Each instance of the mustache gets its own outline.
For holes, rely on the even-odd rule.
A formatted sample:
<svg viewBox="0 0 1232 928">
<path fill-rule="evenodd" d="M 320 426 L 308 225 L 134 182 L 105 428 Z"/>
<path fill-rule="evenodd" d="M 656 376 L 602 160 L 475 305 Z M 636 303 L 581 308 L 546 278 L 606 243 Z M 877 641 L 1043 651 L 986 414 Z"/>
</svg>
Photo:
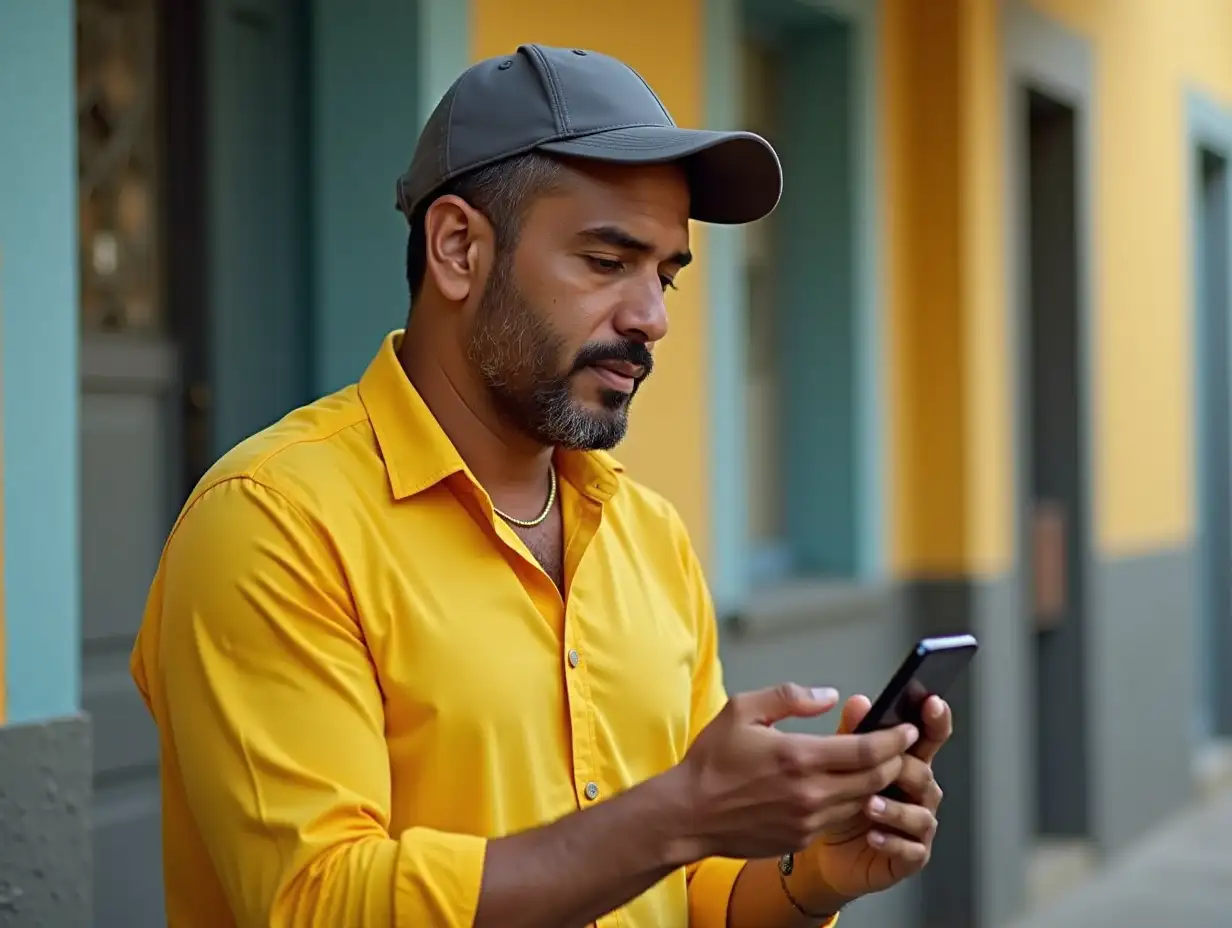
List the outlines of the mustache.
<svg viewBox="0 0 1232 928">
<path fill-rule="evenodd" d="M 654 363 L 653 354 L 647 346 L 640 342 L 625 340 L 624 341 L 592 344 L 584 347 L 577 355 L 571 373 L 576 373 L 599 362 L 612 361 L 623 362 L 635 365 L 643 369 L 639 382 L 647 378 L 653 370 Z"/>
</svg>

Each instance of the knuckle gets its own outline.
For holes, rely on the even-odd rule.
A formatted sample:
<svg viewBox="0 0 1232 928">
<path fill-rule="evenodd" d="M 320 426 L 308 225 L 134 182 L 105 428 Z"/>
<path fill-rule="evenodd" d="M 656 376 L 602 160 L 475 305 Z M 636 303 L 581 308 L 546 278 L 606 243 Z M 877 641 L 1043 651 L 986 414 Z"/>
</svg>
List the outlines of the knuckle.
<svg viewBox="0 0 1232 928">
<path fill-rule="evenodd" d="M 901 764 L 895 758 L 880 764 L 871 771 L 870 779 L 875 791 L 879 792 L 895 782 L 901 769 Z"/>
<path fill-rule="evenodd" d="M 780 683 L 776 688 L 776 694 L 784 703 L 793 704 L 797 702 L 801 688 L 796 684 L 788 682 Z"/>
<path fill-rule="evenodd" d="M 806 769 L 806 763 L 803 753 L 798 746 L 790 742 L 783 742 L 777 750 L 777 762 L 780 770 L 789 777 L 796 778 L 802 777 Z"/>
<path fill-rule="evenodd" d="M 872 738 L 862 738 L 856 742 L 856 755 L 858 764 L 862 767 L 870 767 L 875 765 L 879 760 L 876 741 Z"/>
</svg>

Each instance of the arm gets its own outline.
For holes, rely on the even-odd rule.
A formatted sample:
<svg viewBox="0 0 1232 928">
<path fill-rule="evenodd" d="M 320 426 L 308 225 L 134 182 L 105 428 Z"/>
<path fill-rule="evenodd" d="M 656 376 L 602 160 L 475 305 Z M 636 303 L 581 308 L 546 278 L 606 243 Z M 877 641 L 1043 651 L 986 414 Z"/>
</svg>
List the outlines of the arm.
<svg viewBox="0 0 1232 928">
<path fill-rule="evenodd" d="M 710 858 L 688 867 L 690 908 L 690 924 L 699 928 L 817 928 L 819 921 L 801 915 L 784 894 L 776 859 L 740 861 L 723 858 Z M 701 565 L 677 516 L 674 522 L 690 590 L 693 612 L 697 622 L 698 658 L 695 672 L 690 737 L 696 737 L 718 713 L 727 701 L 719 655 L 716 617 Z M 811 888 L 805 895 L 792 883 L 795 898 L 811 912 L 837 912 L 845 901 Z M 820 924 L 835 924 L 836 917 Z"/>
<path fill-rule="evenodd" d="M 497 840 L 414 827 L 394 836 L 389 831 L 391 788 L 380 690 L 337 556 L 319 525 L 275 491 L 246 480 L 233 480 L 207 491 L 182 519 L 167 546 L 158 582 L 162 613 L 159 681 L 171 735 L 177 745 L 187 797 L 239 926 L 376 925 L 406 926 L 583 924 L 624 903 L 688 861 L 688 843 L 679 838 L 687 821 L 685 792 L 671 773 L 540 829 Z"/>
</svg>

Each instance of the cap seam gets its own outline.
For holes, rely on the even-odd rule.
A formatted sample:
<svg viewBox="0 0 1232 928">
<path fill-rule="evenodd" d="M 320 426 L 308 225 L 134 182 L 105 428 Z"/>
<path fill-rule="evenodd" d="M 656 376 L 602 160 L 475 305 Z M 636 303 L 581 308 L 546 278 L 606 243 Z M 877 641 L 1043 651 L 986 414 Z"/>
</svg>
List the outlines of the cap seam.
<svg viewBox="0 0 1232 928">
<path fill-rule="evenodd" d="M 634 74 L 648 91 L 659 107 L 661 112 L 665 115 L 672 127 L 678 128 L 674 119 L 668 111 L 658 95 L 641 74 L 637 70 L 626 64 L 625 67 Z"/>
<path fill-rule="evenodd" d="M 448 111 L 438 157 L 442 176 L 447 177 L 450 171 L 450 154 L 453 126 L 453 111 L 463 83 L 470 72 L 469 69 L 461 75 L 452 88 L 448 105 Z"/>
<path fill-rule="evenodd" d="M 536 70 L 544 81 L 545 86 L 553 105 L 553 114 L 558 132 L 571 132 L 568 108 L 563 97 L 558 76 L 553 66 L 537 45 L 525 45 L 526 50 L 538 61 L 539 66 Z"/>
</svg>

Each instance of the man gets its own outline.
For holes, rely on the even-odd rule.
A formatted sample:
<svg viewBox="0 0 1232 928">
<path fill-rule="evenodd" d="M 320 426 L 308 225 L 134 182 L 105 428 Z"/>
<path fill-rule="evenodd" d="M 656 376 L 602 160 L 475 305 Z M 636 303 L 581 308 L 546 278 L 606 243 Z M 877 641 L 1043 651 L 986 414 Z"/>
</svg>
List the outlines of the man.
<svg viewBox="0 0 1232 928">
<path fill-rule="evenodd" d="M 932 698 L 923 735 L 909 726 L 868 735 L 817 736 L 776 731 L 775 722 L 829 711 L 838 694 L 791 685 L 725 698 L 714 621 L 700 566 L 672 506 L 628 478 L 605 452 L 624 436 L 631 399 L 654 365 L 652 349 L 667 332 L 665 292 L 689 261 L 688 219 L 739 224 L 769 213 L 781 192 L 780 164 L 769 145 L 752 134 L 681 131 L 634 71 L 596 52 L 528 46 L 465 71 L 429 119 L 397 199 L 410 224 L 406 268 L 414 303 L 405 331 L 391 334 L 358 384 L 302 409 L 230 451 L 204 478 L 183 510 L 164 551 L 133 658 L 133 674 L 161 730 L 168 921 L 174 926 L 578 926 L 766 928 L 825 924 L 846 902 L 915 874 L 928 859 L 940 796 L 929 763 L 950 730 L 948 708 Z M 848 701 L 839 727 L 848 733 L 869 706 L 863 697 Z M 901 803 L 877 795 L 894 782 L 911 798 Z"/>
</svg>

